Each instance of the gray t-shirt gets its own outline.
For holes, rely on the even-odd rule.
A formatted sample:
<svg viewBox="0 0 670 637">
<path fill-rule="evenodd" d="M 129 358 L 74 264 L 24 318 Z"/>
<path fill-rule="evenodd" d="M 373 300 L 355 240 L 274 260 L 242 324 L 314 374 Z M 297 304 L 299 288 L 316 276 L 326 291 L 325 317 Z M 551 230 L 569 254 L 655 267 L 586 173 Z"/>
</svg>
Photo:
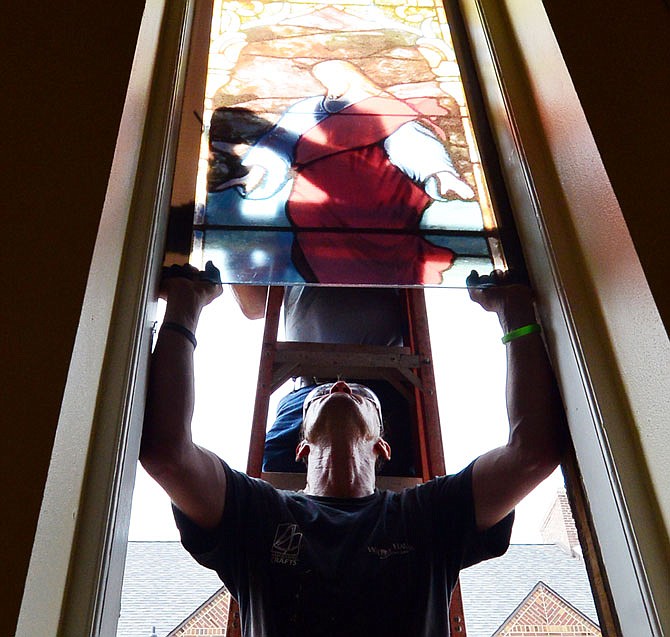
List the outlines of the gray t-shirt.
<svg viewBox="0 0 670 637">
<path fill-rule="evenodd" d="M 400 294 L 396 288 L 364 288 L 295 286 L 286 288 L 284 299 L 285 340 L 290 341 L 398 346 L 402 346 L 403 342 L 402 335 L 403 331 Z"/>
</svg>

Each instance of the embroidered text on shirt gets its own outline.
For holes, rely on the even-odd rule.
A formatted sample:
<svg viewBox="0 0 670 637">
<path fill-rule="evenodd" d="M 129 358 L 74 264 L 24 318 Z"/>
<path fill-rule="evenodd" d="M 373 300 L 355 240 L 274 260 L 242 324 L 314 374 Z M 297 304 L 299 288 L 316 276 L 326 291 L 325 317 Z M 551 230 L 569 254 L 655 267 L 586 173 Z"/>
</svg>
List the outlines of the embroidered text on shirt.
<svg viewBox="0 0 670 637">
<path fill-rule="evenodd" d="M 396 542 L 398 543 L 393 543 L 388 547 L 384 547 L 368 546 L 368 552 L 373 554 L 382 559 L 386 559 L 389 557 L 399 555 L 403 555 L 414 551 L 414 547 L 408 543 L 402 542 Z"/>
</svg>

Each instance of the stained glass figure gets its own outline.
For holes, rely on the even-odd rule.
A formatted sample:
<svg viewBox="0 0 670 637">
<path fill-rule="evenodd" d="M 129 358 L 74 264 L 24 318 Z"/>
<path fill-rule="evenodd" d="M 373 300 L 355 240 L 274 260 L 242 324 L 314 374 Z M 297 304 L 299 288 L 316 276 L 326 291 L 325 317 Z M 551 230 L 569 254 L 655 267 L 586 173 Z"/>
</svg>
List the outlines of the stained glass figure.
<svg viewBox="0 0 670 637">
<path fill-rule="evenodd" d="M 413 286 L 461 285 L 472 267 L 485 271 L 502 264 L 491 210 L 443 8 L 432 2 L 354 0 L 350 3 L 282 2 L 215 2 L 207 85 L 206 181 L 196 209 L 193 260 L 212 260 L 220 267 L 224 280 L 230 283 Z"/>
</svg>

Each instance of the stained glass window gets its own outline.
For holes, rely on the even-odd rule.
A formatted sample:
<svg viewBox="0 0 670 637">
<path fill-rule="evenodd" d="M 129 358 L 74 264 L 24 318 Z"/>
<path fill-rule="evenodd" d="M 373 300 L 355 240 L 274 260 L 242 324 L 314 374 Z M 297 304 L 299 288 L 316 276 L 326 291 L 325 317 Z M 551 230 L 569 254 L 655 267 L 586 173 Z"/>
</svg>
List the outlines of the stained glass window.
<svg viewBox="0 0 670 637">
<path fill-rule="evenodd" d="M 205 131 L 198 182 L 192 262 L 211 260 L 221 269 L 224 281 L 234 283 L 461 286 L 473 267 L 482 271 L 503 265 L 494 218 L 474 137 L 445 12 L 439 0 L 351 0 L 336 3 L 293 0 L 277 2 L 215 0 L 204 114 Z"/>
</svg>

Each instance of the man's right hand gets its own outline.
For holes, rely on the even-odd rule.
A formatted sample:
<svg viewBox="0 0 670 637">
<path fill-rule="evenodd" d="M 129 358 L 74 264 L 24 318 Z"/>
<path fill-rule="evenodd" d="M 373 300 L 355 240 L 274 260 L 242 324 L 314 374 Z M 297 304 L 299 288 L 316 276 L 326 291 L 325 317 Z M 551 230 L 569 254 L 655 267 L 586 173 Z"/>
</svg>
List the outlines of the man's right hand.
<svg viewBox="0 0 670 637">
<path fill-rule="evenodd" d="M 221 295 L 223 290 L 219 270 L 208 260 L 205 270 L 199 270 L 188 263 L 180 266 L 175 265 L 163 269 L 159 290 L 159 296 L 166 300 L 185 299 L 190 298 L 196 301 L 201 308 L 210 303 L 216 298 Z"/>
<path fill-rule="evenodd" d="M 164 271 L 159 290 L 159 296 L 167 301 L 167 306 L 164 321 L 176 322 L 192 332 L 195 332 L 202 309 L 222 294 L 223 289 L 221 284 L 212 281 L 220 281 L 219 271 L 209 261 L 205 270 L 201 271 L 191 265 L 173 266 Z"/>
</svg>

